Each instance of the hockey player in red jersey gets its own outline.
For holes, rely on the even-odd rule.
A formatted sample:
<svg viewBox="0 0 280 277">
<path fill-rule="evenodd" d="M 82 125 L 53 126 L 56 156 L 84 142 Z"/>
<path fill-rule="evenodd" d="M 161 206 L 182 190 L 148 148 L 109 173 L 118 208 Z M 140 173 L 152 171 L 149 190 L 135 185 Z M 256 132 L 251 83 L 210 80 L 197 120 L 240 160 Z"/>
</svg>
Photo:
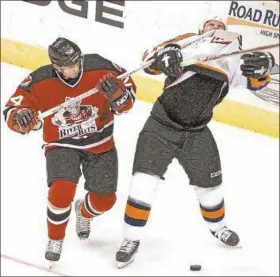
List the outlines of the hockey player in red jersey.
<svg viewBox="0 0 280 277">
<path fill-rule="evenodd" d="M 112 208 L 116 200 L 116 194 L 118 174 L 118 159 L 113 136 L 114 114 L 121 114 L 130 110 L 135 100 L 135 94 L 136 88 L 132 79 L 118 80 L 117 76 L 125 72 L 123 68 L 96 54 L 83 55 L 79 47 L 74 42 L 60 37 L 48 47 L 48 52 L 52 64 L 41 67 L 30 74 L 19 86 L 6 105 L 4 113 L 7 124 L 10 129 L 21 134 L 28 134 L 31 130 L 35 131 L 43 127 L 43 135 L 47 169 L 47 179 L 49 188 L 48 197 L 47 220 L 49 240 L 44 258 L 51 261 L 58 261 L 61 254 L 66 228 L 71 212 L 71 203 L 74 198 L 77 184 L 83 172 L 85 180 L 85 189 L 87 193 L 84 199 L 75 201 L 76 221 L 76 229 L 79 239 L 87 239 L 90 233 L 90 223 L 93 218 L 102 214 Z M 78 96 L 95 87 L 99 88 L 99 92 L 80 101 L 75 101 L 68 106 L 45 118 L 43 124 L 38 118 L 38 111 L 42 112 Z"/>
<path fill-rule="evenodd" d="M 250 89 L 259 90 L 270 82 L 270 72 L 274 64 L 274 57 L 268 52 L 257 52 L 205 62 L 198 61 L 193 64 L 184 67 L 180 66 L 183 61 L 197 60 L 212 56 L 230 53 L 241 50 L 241 38 L 239 34 L 226 31 L 226 22 L 218 16 L 210 16 L 203 21 L 199 27 L 199 35 L 192 33 L 178 36 L 159 45 L 144 54 L 144 61 L 155 60 L 150 66 L 145 69 L 146 73 L 156 75 L 163 73 L 166 77 L 163 91 L 152 108 L 151 113 L 139 135 L 135 153 L 132 178 L 124 218 L 124 239 L 116 257 L 118 267 L 122 267 L 132 262 L 140 243 L 144 227 L 148 221 L 158 184 L 167 170 L 168 166 L 175 157 L 189 178 L 190 184 L 194 188 L 202 216 L 214 237 L 226 245 L 235 247 L 239 242 L 239 235 L 227 227 L 225 212 L 225 202 L 222 187 L 222 172 L 219 153 L 214 137 L 207 125 L 212 117 L 214 107 L 220 103 L 227 94 L 230 86 L 241 84 Z M 191 42 L 188 47 L 181 47 Z M 170 209 L 167 202 L 166 208 Z"/>
</svg>

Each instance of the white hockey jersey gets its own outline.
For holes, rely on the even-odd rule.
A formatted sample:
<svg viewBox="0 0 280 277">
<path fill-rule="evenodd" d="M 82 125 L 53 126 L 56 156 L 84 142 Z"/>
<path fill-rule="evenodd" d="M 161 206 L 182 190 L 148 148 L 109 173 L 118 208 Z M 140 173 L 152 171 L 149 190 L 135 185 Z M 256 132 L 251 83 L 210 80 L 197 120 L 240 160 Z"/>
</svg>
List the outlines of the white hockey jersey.
<svg viewBox="0 0 280 277">
<path fill-rule="evenodd" d="M 239 34 L 221 30 L 212 30 L 202 35 L 190 34 L 184 34 L 160 44 L 150 51 L 144 52 L 143 60 L 147 61 L 152 58 L 155 53 L 163 48 L 168 44 L 175 44 L 180 45 L 183 56 L 183 61 L 204 59 L 209 57 L 233 52 L 242 50 L 242 39 Z M 269 76 L 264 80 L 260 81 L 256 79 L 244 77 L 241 73 L 240 66 L 242 62 L 239 55 L 234 56 L 213 61 L 203 62 L 194 63 L 197 68 L 205 69 L 205 74 L 208 71 L 216 72 L 225 75 L 230 86 L 235 86 L 242 85 L 250 89 L 260 89 L 267 85 L 269 81 Z M 177 84 L 196 73 L 188 70 L 171 85 Z M 149 68 L 146 68 L 145 72 L 156 75 L 161 73 Z"/>
</svg>

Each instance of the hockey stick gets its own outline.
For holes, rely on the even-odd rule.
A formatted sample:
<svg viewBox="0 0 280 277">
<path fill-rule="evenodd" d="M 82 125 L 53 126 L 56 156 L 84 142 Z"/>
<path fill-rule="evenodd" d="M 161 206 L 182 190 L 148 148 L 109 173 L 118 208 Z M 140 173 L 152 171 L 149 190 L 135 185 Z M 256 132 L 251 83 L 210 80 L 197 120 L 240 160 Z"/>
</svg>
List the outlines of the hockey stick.
<svg viewBox="0 0 280 277">
<path fill-rule="evenodd" d="M 247 53 L 269 49 L 276 47 L 279 47 L 279 43 L 277 44 L 273 44 L 257 47 L 244 50 L 240 51 L 236 51 L 226 54 L 218 55 L 214 56 L 210 56 L 203 59 L 192 60 L 188 60 L 181 62 L 181 66 L 183 67 L 191 65 L 196 63 L 203 62 L 212 61 L 220 59 L 234 56 Z"/>
<path fill-rule="evenodd" d="M 38 117 L 41 121 L 44 118 L 49 116 L 57 112 L 61 109 L 65 108 L 72 104 L 92 95 L 98 92 L 98 88 L 94 88 L 66 102 L 56 106 L 44 112 L 40 113 L 39 113 Z M 139 67 L 131 71 L 125 73 L 116 77 L 119 79 L 124 79 L 128 77 L 134 73 L 147 67 L 151 65 L 154 61 L 154 59 L 151 60 L 143 64 Z M 201 35 L 200 37 L 190 42 L 186 43 L 181 46 L 181 48 L 185 48 L 189 46 L 199 42 L 205 38 L 205 36 Z M 210 35 L 208 34 L 207 34 L 208 37 Z"/>
<path fill-rule="evenodd" d="M 275 83 L 279 83 L 279 79 L 273 78 L 271 78 L 271 81 L 274 81 Z"/>
<path fill-rule="evenodd" d="M 48 269 L 47 266 L 45 266 L 37 264 L 20 259 L 7 255 L 3 254 L 1 254 L 1 258 L 2 258 L 13 261 L 13 262 L 17 263 L 34 268 L 38 270 L 41 270 L 45 272 L 46 273 L 51 273 L 55 274 L 59 276 L 71 276 L 64 273 L 59 271 L 59 270 L 52 269 Z"/>
<path fill-rule="evenodd" d="M 181 62 L 181 66 L 186 66 L 197 63 L 202 62 L 212 61 L 237 55 L 248 53 L 254 51 L 259 51 L 276 47 L 279 47 L 279 44 L 270 44 L 272 45 L 267 45 L 259 47 L 251 48 L 246 50 L 231 52 L 233 53 L 219 55 L 215 56 L 211 56 L 204 59 L 194 60 L 188 60 Z M 60 109 L 65 108 L 77 101 L 77 102 L 98 92 L 98 88 L 94 88 L 66 102 L 56 106 L 44 112 L 39 114 L 38 117 L 40 120 L 55 113 L 60 110 Z M 151 65 L 154 61 L 153 59 L 145 63 L 139 67 L 131 71 L 125 73 L 116 77 L 119 79 L 124 79 L 136 72 Z M 184 48 L 200 41 L 205 38 L 201 35 L 198 39 L 191 42 L 185 44 L 180 47 Z"/>
</svg>

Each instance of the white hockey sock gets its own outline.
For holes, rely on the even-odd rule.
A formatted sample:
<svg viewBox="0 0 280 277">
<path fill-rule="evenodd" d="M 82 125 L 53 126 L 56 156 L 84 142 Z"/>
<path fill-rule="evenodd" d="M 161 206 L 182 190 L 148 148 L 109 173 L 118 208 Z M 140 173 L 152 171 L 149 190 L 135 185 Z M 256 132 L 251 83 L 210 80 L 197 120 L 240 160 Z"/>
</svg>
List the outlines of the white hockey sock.
<svg viewBox="0 0 280 277">
<path fill-rule="evenodd" d="M 156 192 L 157 185 L 160 180 L 159 176 L 154 176 L 147 174 L 138 172 L 133 175 L 130 187 L 130 191 L 126 206 L 125 215 L 124 234 L 124 238 L 131 240 L 140 240 L 143 232 L 143 228 L 146 224 L 148 220 L 151 208 L 152 203 L 155 196 Z"/>
<path fill-rule="evenodd" d="M 219 230 L 226 225 L 225 220 L 224 198 L 221 185 L 218 186 L 209 188 L 194 187 L 196 194 L 198 200 L 200 204 L 201 214 L 211 230 L 215 232 Z"/>
</svg>

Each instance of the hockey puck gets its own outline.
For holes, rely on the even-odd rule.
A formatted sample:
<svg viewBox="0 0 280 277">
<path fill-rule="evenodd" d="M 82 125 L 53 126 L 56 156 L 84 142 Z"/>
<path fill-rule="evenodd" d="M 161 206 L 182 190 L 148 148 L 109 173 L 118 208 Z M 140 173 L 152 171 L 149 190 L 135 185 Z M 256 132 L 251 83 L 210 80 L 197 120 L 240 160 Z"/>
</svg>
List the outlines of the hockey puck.
<svg viewBox="0 0 280 277">
<path fill-rule="evenodd" d="M 201 265 L 193 264 L 195 265 L 190 265 L 190 270 L 193 271 L 200 271 L 201 269 Z"/>
</svg>

